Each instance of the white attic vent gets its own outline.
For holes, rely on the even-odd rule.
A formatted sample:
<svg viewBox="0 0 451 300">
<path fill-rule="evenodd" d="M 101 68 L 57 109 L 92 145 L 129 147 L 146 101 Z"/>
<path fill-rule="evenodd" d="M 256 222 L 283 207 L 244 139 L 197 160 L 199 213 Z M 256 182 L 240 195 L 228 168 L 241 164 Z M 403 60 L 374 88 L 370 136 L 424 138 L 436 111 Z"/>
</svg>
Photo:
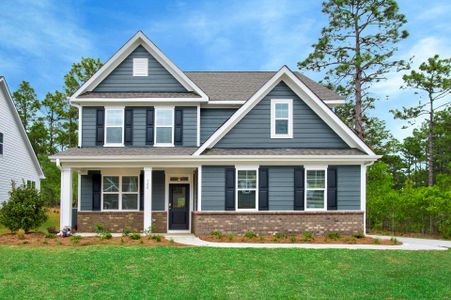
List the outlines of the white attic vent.
<svg viewBox="0 0 451 300">
<path fill-rule="evenodd" d="M 133 61 L 133 76 L 148 76 L 148 59 L 146 58 L 134 58 Z"/>
</svg>

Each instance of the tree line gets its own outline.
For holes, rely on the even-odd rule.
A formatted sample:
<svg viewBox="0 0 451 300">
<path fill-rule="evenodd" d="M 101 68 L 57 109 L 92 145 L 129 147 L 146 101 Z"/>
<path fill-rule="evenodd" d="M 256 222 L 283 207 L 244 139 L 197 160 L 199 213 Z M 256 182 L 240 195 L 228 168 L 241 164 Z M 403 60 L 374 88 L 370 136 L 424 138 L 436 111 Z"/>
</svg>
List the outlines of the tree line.
<svg viewBox="0 0 451 300">
<path fill-rule="evenodd" d="M 303 60 L 298 63 L 300 70 L 311 70 L 323 72 L 326 77 L 320 82 L 346 98 L 346 104 L 334 109 L 338 116 L 379 155 L 383 158 L 368 169 L 367 203 L 368 207 L 368 225 L 370 229 L 397 231 L 418 231 L 451 235 L 451 209 L 450 188 L 451 184 L 450 139 L 451 120 L 450 115 L 451 59 L 435 55 L 419 65 L 418 69 L 410 69 L 414 58 L 406 60 L 396 59 L 397 44 L 410 36 L 404 28 L 407 20 L 395 0 L 329 0 L 322 3 L 322 11 L 328 18 L 328 24 L 322 28 L 319 39 L 313 46 L 313 51 Z M 42 191 L 49 205 L 56 205 L 59 201 L 59 170 L 47 159 L 49 155 L 77 145 L 77 129 L 78 111 L 68 103 L 67 97 L 71 95 L 103 65 L 99 59 L 84 58 L 73 66 L 65 76 L 62 89 L 46 95 L 44 99 L 38 99 L 35 92 L 28 82 L 23 81 L 13 96 L 17 109 L 46 175 L 46 179 L 42 184 Z M 372 91 L 374 85 L 387 79 L 387 74 L 404 71 L 403 84 L 400 88 L 412 90 L 418 97 L 418 105 L 392 111 L 393 117 L 406 121 L 406 127 L 415 126 L 412 135 L 400 141 L 395 138 L 385 122 L 374 115 L 375 103 L 380 100 Z"/>
</svg>

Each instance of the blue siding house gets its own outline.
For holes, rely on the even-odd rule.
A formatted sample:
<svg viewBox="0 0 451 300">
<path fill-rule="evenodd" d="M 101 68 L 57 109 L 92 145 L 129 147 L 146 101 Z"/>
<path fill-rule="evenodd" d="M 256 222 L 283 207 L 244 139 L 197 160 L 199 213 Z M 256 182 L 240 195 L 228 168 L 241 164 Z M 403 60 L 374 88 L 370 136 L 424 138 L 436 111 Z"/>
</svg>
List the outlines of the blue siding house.
<svg viewBox="0 0 451 300">
<path fill-rule="evenodd" d="M 159 232 L 188 232 L 204 236 L 214 230 L 240 234 L 251 231 L 263 234 L 312 232 L 316 234 L 331 232 L 351 233 L 365 232 L 366 188 L 366 167 L 380 158 L 344 124 L 331 109 L 344 103 L 344 99 L 303 75 L 284 66 L 273 72 L 183 72 L 160 51 L 142 32 L 138 32 L 91 78 L 70 98 L 71 104 L 79 109 L 79 139 L 77 148 L 67 150 L 50 157 L 61 168 L 61 227 L 71 226 L 80 232 L 93 232 L 96 224 L 102 224 L 112 232 L 121 232 L 126 226 L 140 232 L 150 227 Z M 77 206 L 72 206 L 72 180 L 78 181 Z"/>
</svg>

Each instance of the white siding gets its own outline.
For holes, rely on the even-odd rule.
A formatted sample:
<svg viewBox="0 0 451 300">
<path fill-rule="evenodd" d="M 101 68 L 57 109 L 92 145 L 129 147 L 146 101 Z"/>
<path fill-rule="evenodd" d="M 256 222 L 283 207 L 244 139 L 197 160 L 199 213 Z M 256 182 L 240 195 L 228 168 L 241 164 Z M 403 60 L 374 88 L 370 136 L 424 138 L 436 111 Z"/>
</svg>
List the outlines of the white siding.
<svg viewBox="0 0 451 300">
<path fill-rule="evenodd" d="M 0 202 L 6 201 L 9 197 L 8 193 L 11 187 L 11 181 L 13 180 L 19 184 L 21 184 L 23 180 L 32 180 L 36 182 L 36 188 L 40 188 L 40 177 L 39 172 L 27 147 L 27 140 L 24 140 L 23 136 L 21 133 L 20 123 L 18 124 L 14 116 L 15 112 L 11 106 L 4 89 L 2 87 L 0 81 L 0 130 L 4 135 L 4 147 L 3 155 L 0 155 Z"/>
</svg>

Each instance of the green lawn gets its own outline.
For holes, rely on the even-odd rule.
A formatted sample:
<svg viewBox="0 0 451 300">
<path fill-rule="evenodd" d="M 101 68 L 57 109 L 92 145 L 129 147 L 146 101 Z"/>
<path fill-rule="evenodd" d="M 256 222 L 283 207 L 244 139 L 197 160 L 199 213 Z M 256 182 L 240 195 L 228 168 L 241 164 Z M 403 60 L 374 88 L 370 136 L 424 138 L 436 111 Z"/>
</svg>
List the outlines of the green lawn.
<svg viewBox="0 0 451 300">
<path fill-rule="evenodd" d="M 451 251 L 423 252 L 355 250 L 265 249 L 223 249 L 201 248 L 100 246 L 78 247 L 40 248 L 0 246 L 0 299 L 14 298 L 117 299 L 129 298 L 136 299 L 168 299 L 221 298 L 244 299 L 267 298 L 336 298 L 340 299 L 365 298 L 403 299 L 407 298 L 436 299 L 451 299 Z"/>
</svg>

